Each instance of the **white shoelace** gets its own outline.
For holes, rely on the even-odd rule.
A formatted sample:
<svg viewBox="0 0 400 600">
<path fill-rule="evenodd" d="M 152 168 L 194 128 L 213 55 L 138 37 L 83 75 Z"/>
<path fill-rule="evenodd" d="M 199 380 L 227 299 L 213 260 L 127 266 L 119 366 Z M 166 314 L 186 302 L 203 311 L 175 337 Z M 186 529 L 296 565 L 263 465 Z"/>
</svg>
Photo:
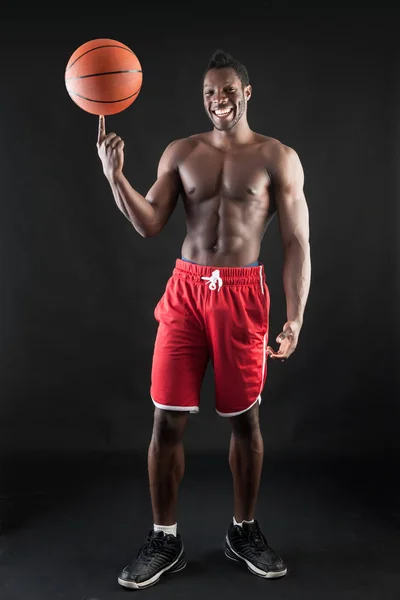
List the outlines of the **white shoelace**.
<svg viewBox="0 0 400 600">
<path fill-rule="evenodd" d="M 218 270 L 214 270 L 211 275 L 211 277 L 206 277 L 204 276 L 200 278 L 208 283 L 210 291 L 211 290 L 216 290 L 218 284 L 218 292 L 223 284 L 223 280 L 220 276 L 220 271 Z"/>
</svg>

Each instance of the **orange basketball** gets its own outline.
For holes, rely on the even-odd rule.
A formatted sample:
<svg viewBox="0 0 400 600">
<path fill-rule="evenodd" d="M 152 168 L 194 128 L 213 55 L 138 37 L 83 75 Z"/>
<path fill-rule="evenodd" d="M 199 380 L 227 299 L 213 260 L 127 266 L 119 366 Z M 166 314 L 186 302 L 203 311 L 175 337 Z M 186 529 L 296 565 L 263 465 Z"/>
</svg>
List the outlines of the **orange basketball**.
<svg viewBox="0 0 400 600">
<path fill-rule="evenodd" d="M 73 52 L 67 64 L 65 72 L 65 83 L 68 93 L 72 99 L 80 108 L 89 113 L 97 115 L 112 115 L 123 111 L 135 101 L 140 91 L 142 84 L 142 70 L 140 62 L 134 52 L 127 46 L 120 42 L 110 39 L 96 39 L 84 43 Z"/>
</svg>

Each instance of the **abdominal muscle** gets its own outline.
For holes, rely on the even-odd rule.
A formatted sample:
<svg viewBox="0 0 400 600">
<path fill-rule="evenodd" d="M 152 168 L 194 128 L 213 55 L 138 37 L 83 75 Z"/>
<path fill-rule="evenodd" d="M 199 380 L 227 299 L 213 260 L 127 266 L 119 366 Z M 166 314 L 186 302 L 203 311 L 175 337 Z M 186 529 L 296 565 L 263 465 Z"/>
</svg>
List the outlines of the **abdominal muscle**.
<svg viewBox="0 0 400 600">
<path fill-rule="evenodd" d="M 182 257 L 193 262 L 203 265 L 226 267 L 240 267 L 258 261 L 262 236 L 265 229 L 265 212 L 256 201 L 248 203 L 242 201 L 218 197 L 194 204 L 185 201 L 187 229 L 187 234 L 182 246 Z"/>
</svg>

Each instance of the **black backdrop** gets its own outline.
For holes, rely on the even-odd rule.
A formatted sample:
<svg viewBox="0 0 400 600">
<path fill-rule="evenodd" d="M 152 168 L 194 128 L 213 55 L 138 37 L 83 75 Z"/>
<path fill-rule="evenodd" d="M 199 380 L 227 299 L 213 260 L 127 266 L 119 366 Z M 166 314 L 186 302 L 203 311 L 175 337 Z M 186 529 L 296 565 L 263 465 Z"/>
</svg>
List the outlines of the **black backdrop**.
<svg viewBox="0 0 400 600">
<path fill-rule="evenodd" d="M 267 454 L 278 457 L 337 457 L 399 453 L 398 360 L 399 319 L 398 150 L 398 45 L 390 17 L 329 18 L 274 16 L 268 10 L 235 14 L 212 10 L 190 14 L 135 6 L 114 18 L 108 14 L 85 18 L 3 20 L 1 27 L 0 163 L 1 173 L 0 264 L 0 460 L 18 457 L 64 457 L 108 453 L 146 452 L 150 436 L 153 409 L 149 395 L 151 357 L 156 327 L 153 312 L 179 253 L 185 230 L 183 210 L 180 204 L 160 236 L 143 240 L 117 209 L 99 163 L 96 147 L 97 119 L 75 106 L 64 88 L 64 69 L 70 55 L 81 43 L 101 36 L 123 41 L 138 54 L 145 79 L 139 98 L 126 112 L 106 119 L 106 127 L 125 138 L 126 175 L 143 195 L 154 181 L 159 155 L 170 141 L 210 127 L 202 106 L 201 77 L 211 53 L 221 46 L 247 65 L 253 89 L 248 116 L 250 127 L 296 148 L 304 166 L 311 227 L 312 283 L 298 350 L 286 365 L 269 362 L 269 374 L 263 397 L 261 418 Z M 185 448 L 193 452 L 226 452 L 229 435 L 228 423 L 214 413 L 212 372 L 208 369 L 203 387 L 200 414 L 190 418 Z M 286 319 L 282 280 L 282 253 L 276 220 L 266 234 L 260 258 L 265 264 L 271 295 L 271 339 L 272 343 Z"/>
</svg>

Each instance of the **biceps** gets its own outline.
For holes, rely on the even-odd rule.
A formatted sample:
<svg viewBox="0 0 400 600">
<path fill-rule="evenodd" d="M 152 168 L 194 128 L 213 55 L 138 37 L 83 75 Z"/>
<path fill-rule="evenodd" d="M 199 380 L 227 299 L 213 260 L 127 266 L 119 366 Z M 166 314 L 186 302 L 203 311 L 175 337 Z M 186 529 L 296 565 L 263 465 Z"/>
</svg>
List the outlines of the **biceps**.
<svg viewBox="0 0 400 600">
<path fill-rule="evenodd" d="M 157 221 L 163 221 L 167 219 L 173 211 L 177 202 L 181 188 L 180 179 L 178 173 L 175 171 L 168 171 L 160 175 L 157 180 L 146 195 L 146 200 L 152 205 L 156 212 L 157 216 Z"/>
<path fill-rule="evenodd" d="M 302 244 L 309 241 L 309 213 L 307 203 L 303 192 L 296 195 L 287 191 L 281 195 L 277 204 L 277 208 L 279 217 L 279 225 L 282 241 L 284 245 L 289 245 L 294 242 L 298 242 Z"/>
</svg>

